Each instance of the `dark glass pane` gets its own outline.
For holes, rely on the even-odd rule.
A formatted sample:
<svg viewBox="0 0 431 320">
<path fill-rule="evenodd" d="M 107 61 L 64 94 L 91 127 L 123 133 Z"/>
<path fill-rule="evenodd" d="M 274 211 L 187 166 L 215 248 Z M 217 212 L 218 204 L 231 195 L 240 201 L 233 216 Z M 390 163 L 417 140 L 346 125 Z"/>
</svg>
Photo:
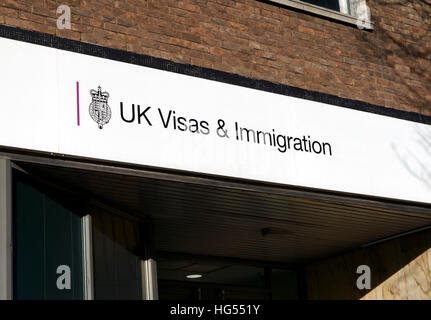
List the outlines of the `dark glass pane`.
<svg viewBox="0 0 431 320">
<path fill-rule="evenodd" d="M 15 179 L 14 186 L 14 254 L 15 258 L 14 269 L 14 295 L 16 299 L 83 299 L 83 266 L 81 218 L 58 202 L 55 197 L 44 192 L 27 182 Z M 57 285 L 57 280 L 66 272 L 57 273 L 58 266 L 66 266 L 70 271 L 70 285 L 60 289 Z"/>
<path fill-rule="evenodd" d="M 323 7 L 337 11 L 340 11 L 339 0 L 301 0 L 301 1 L 315 5 Z"/>
<path fill-rule="evenodd" d="M 139 241 L 140 234 L 138 225 L 124 218 L 106 213 L 101 211 L 95 211 L 92 213 L 93 235 L 94 278 L 95 294 L 95 299 L 142 299 L 141 270 L 141 260 L 138 253 Z"/>
</svg>

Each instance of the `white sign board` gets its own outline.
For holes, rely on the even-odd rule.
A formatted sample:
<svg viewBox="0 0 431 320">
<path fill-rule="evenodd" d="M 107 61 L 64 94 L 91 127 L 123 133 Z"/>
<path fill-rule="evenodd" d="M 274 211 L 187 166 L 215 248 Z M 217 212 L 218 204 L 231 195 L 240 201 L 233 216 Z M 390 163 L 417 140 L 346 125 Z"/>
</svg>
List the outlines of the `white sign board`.
<svg viewBox="0 0 431 320">
<path fill-rule="evenodd" d="M 6 39 L 0 39 L 0 145 L 107 160 L 291 185 L 421 202 L 431 203 L 431 126 L 374 114 L 179 74 Z"/>
</svg>

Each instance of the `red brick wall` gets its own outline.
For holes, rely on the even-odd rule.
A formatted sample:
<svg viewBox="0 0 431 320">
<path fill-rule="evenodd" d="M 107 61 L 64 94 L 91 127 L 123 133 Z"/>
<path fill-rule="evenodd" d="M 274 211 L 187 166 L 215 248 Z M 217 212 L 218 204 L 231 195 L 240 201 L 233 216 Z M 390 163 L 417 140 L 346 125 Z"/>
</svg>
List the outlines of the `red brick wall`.
<svg viewBox="0 0 431 320">
<path fill-rule="evenodd" d="M 427 0 L 368 0 L 375 27 L 373 32 L 362 31 L 353 26 L 348 26 L 268 3 L 254 0 L 62 0 L 0 0 L 0 24 L 34 30 L 82 41 L 140 53 L 257 78 L 386 106 L 431 115 L 431 2 Z M 70 5 L 72 13 L 72 30 L 58 30 L 56 26 L 56 8 L 61 4 Z"/>
</svg>

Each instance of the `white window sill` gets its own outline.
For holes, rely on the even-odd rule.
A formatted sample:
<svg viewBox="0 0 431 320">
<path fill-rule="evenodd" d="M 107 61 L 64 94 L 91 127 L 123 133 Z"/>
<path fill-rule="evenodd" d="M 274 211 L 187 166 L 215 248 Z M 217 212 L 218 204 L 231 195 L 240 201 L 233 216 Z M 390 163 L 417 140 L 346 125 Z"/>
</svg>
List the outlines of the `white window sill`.
<svg viewBox="0 0 431 320">
<path fill-rule="evenodd" d="M 346 14 L 336 11 L 322 7 L 296 0 L 270 0 L 270 1 L 281 4 L 287 7 L 295 8 L 303 11 L 312 13 L 321 16 L 336 20 L 349 24 L 357 26 L 358 24 L 358 19 L 354 16 Z M 366 21 L 363 25 L 363 29 L 371 30 L 374 29 L 374 21 Z"/>
</svg>

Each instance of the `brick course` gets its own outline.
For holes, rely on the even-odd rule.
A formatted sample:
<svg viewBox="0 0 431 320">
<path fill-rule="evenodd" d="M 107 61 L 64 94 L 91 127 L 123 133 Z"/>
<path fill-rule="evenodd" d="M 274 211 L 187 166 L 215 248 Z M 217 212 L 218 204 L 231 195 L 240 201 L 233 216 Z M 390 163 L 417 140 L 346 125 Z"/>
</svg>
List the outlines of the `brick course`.
<svg viewBox="0 0 431 320">
<path fill-rule="evenodd" d="M 38 31 L 76 40 L 135 52 L 205 67 L 335 95 L 408 111 L 431 115 L 431 5 L 425 1 L 413 0 L 394 1 L 388 0 L 368 0 L 375 29 L 370 32 L 263 1 L 251 0 L 85 0 L 0 0 L 0 24 Z M 72 30 L 60 30 L 56 28 L 57 8 L 61 4 L 70 5 L 72 14 Z"/>
</svg>

